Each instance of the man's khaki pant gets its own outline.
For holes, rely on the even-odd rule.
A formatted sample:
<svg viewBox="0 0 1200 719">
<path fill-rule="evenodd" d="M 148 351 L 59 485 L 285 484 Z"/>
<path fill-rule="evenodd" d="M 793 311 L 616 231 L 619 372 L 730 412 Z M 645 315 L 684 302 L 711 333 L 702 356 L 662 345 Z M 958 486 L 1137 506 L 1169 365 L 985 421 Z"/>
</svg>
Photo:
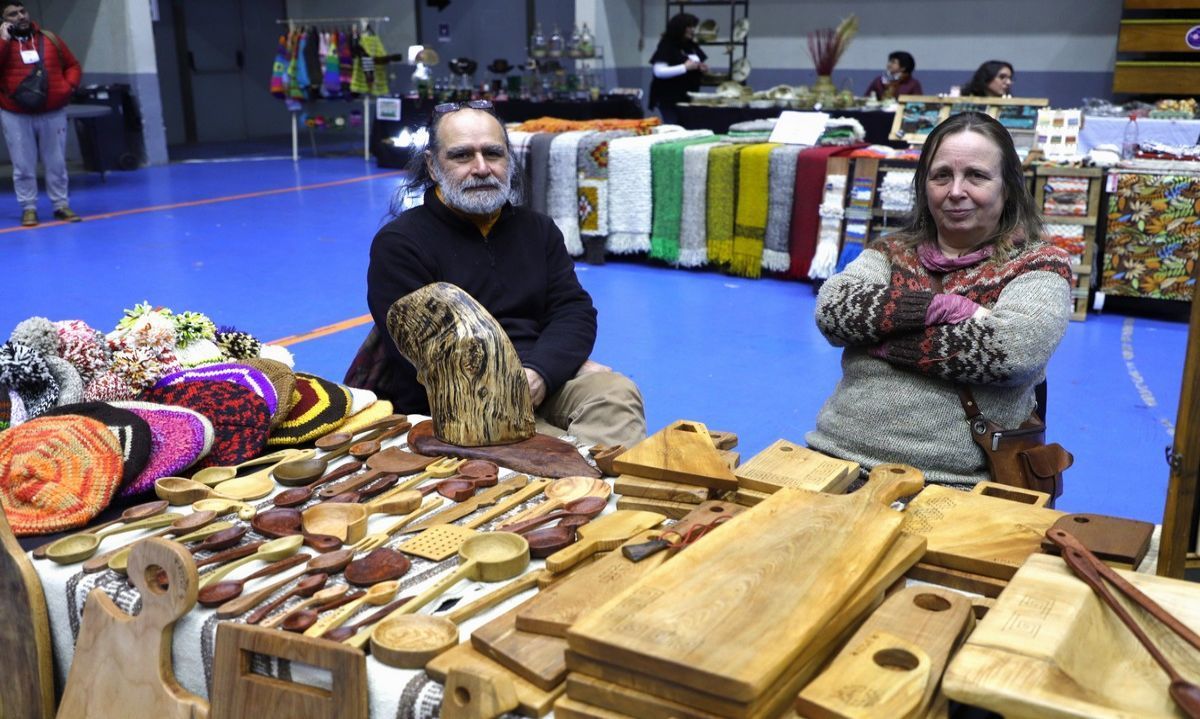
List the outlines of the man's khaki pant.
<svg viewBox="0 0 1200 719">
<path fill-rule="evenodd" d="M 591 372 L 573 378 L 546 399 L 536 411 L 539 432 L 555 436 L 565 432 L 589 444 L 622 445 L 628 448 L 646 438 L 646 425 L 643 399 L 635 383 L 627 377 L 617 372 Z"/>
</svg>

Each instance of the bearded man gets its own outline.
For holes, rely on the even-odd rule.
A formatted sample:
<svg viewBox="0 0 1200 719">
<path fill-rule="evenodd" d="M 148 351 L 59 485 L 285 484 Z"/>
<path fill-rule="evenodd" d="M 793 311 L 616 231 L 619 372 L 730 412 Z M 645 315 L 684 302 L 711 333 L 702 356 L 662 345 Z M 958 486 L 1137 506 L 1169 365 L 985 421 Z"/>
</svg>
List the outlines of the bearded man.
<svg viewBox="0 0 1200 719">
<path fill-rule="evenodd" d="M 518 177 L 507 133 L 489 101 L 437 105 L 430 121 L 427 149 L 410 164 L 410 179 L 393 203 L 392 219 L 373 239 L 368 272 L 368 304 L 380 336 L 387 338 L 387 311 L 398 298 L 439 280 L 457 285 L 484 306 L 505 330 L 523 364 L 541 431 L 553 434 L 546 425 L 590 443 L 631 446 L 646 436 L 643 400 L 633 381 L 589 359 L 597 334 L 597 314 L 590 297 L 579 283 L 561 234 L 551 218 L 512 204 L 514 177 Z M 393 403 L 396 412 L 429 414 L 428 399 L 413 367 L 386 338 L 386 365 L 370 388 Z M 423 204 L 401 212 L 403 196 L 424 190 Z"/>
</svg>

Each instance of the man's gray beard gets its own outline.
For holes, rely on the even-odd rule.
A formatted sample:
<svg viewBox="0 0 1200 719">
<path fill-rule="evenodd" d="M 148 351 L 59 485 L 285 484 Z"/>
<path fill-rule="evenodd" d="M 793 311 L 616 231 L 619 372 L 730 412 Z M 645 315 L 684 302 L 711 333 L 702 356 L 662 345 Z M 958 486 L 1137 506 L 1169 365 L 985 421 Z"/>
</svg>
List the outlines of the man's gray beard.
<svg viewBox="0 0 1200 719">
<path fill-rule="evenodd" d="M 468 214 L 487 215 L 498 211 L 508 199 L 511 191 L 511 169 L 504 183 L 493 176 L 485 179 L 473 178 L 469 179 L 460 184 L 456 183 L 445 175 L 439 165 L 432 162 L 434 179 L 438 184 L 445 204 L 454 209 Z M 487 187 L 493 189 L 482 191 L 472 188 Z"/>
</svg>

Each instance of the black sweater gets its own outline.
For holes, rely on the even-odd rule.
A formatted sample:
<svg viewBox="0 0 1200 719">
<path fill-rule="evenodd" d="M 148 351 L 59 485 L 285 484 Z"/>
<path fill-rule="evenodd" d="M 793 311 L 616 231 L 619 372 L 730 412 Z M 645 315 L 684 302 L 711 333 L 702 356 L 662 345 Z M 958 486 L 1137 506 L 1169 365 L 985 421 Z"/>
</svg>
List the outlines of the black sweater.
<svg viewBox="0 0 1200 719">
<path fill-rule="evenodd" d="M 369 308 L 393 362 L 376 393 L 394 403 L 397 412 L 429 413 L 427 394 L 416 378 L 415 368 L 399 354 L 386 329 L 387 311 L 397 299 L 430 283 L 444 281 L 458 286 L 478 301 L 496 318 L 511 340 L 524 366 L 535 370 L 544 378 L 548 395 L 559 389 L 591 354 L 596 336 L 596 312 L 589 294 L 580 286 L 560 232 L 550 218 L 507 203 L 486 239 L 472 223 L 445 207 L 432 187 L 426 192 L 423 206 L 412 208 L 383 227 L 373 239 L 367 278 Z"/>
</svg>

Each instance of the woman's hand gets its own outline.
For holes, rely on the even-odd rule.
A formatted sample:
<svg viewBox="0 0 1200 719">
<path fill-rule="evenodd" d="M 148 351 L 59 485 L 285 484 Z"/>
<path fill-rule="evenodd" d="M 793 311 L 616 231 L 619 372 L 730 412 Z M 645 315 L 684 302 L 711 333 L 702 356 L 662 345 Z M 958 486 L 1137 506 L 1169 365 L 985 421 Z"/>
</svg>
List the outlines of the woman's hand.
<svg viewBox="0 0 1200 719">
<path fill-rule="evenodd" d="M 984 318 L 990 317 L 992 313 L 990 309 L 980 306 L 975 311 L 972 316 L 972 319 L 977 320 L 986 319 Z"/>
<path fill-rule="evenodd" d="M 703 63 L 689 59 L 684 62 L 686 71 L 691 72 L 691 71 L 702 70 L 703 66 Z"/>
</svg>

